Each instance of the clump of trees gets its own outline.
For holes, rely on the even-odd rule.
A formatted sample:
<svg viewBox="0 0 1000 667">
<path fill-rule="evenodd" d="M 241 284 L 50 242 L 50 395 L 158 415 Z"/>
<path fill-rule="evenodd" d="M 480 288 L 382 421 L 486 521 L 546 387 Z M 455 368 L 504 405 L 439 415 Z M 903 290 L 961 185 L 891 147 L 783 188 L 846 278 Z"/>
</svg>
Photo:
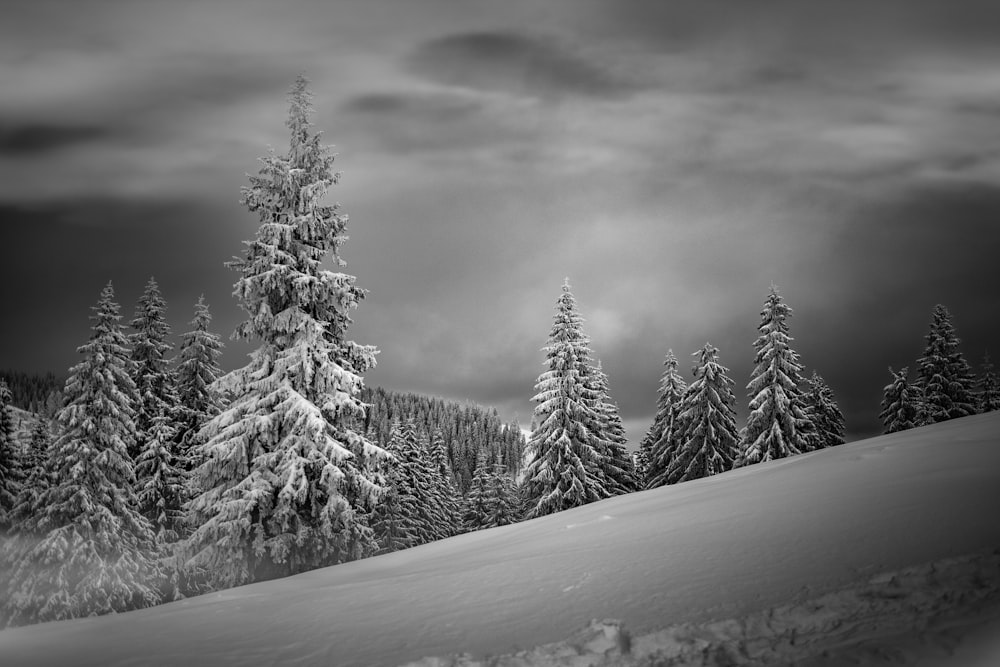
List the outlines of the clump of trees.
<svg viewBox="0 0 1000 667">
<path fill-rule="evenodd" d="M 976 377 L 961 351 L 959 338 L 950 313 L 944 305 L 938 303 L 933 310 L 923 352 L 915 362 L 916 373 L 914 379 L 910 380 L 908 366 L 896 371 L 889 367 L 891 382 L 884 387 L 880 416 L 886 434 L 971 415 L 1000 409 L 1000 391 L 989 354 L 984 355 L 981 373 Z"/>
</svg>

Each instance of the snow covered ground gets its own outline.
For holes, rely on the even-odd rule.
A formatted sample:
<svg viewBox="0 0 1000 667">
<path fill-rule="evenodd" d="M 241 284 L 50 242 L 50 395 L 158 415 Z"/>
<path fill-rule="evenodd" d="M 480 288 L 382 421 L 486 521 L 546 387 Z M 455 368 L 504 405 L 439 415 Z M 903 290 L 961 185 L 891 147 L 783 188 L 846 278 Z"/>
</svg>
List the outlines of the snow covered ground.
<svg viewBox="0 0 1000 667">
<path fill-rule="evenodd" d="M 501 656 L 482 664 L 510 665 L 683 664 L 881 664 L 903 660 L 915 664 L 1000 665 L 1000 514 L 1000 413 L 991 413 L 867 440 L 683 484 L 617 498 L 524 523 L 465 535 L 388 555 L 125 614 L 10 629 L 0 632 L 0 665 L 391 665 L 420 661 L 422 665 L 476 664 L 483 655 Z M 593 625 L 592 619 L 618 619 Z"/>
</svg>

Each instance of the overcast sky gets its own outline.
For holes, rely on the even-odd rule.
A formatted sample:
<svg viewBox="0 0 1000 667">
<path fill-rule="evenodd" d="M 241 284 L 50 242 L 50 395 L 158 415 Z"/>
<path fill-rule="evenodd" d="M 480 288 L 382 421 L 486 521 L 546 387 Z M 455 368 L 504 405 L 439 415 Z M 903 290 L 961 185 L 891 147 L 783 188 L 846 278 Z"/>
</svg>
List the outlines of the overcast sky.
<svg viewBox="0 0 1000 667">
<path fill-rule="evenodd" d="M 239 205 L 239 189 L 269 146 L 285 149 L 287 92 L 299 72 L 312 79 L 317 127 L 335 148 L 343 177 L 333 194 L 350 218 L 345 269 L 371 292 L 355 314 L 352 338 L 382 350 L 367 383 L 491 405 L 527 426 L 557 296 L 567 275 L 635 445 L 651 420 L 664 355 L 671 347 L 688 370 L 692 351 L 711 340 L 735 381 L 742 422 L 759 312 L 772 281 L 795 311 L 790 326 L 803 363 L 828 379 L 856 437 L 878 431 L 877 412 L 889 366 L 914 365 L 936 302 L 948 305 L 974 368 L 988 349 L 1000 358 L 1000 2 L 952 1 L 493 0 L 220 1 L 28 0 L 5 3 L 0 33 L 0 219 L 2 230 L 0 368 L 66 373 L 89 334 L 89 314 L 105 282 L 113 281 L 127 320 L 150 275 L 160 282 L 175 335 L 185 331 L 202 292 L 227 343 L 226 370 L 245 364 L 248 347 L 227 340 L 242 314 L 230 293 L 237 276 L 223 266 L 255 232 L 257 219 Z"/>
</svg>

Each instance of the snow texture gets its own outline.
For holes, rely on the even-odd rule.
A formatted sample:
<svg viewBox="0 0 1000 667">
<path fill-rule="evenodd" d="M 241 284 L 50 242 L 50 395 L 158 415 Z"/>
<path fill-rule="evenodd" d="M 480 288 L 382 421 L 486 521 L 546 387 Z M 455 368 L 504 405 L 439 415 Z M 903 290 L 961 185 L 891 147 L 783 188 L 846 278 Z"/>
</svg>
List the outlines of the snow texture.
<svg viewBox="0 0 1000 667">
<path fill-rule="evenodd" d="M 1000 507 L 1000 414 L 990 412 L 764 463 L 689 482 L 613 498 L 522 523 L 474 532 L 407 550 L 118 615 L 43 624 L 0 631 L 0 664 L 122 667 L 136 665 L 398 665 L 437 655 L 501 656 L 556 642 L 571 646 L 590 643 L 589 653 L 622 652 L 621 632 L 599 625 L 582 640 L 572 634 L 596 619 L 618 619 L 634 639 L 621 662 L 539 662 L 535 664 L 651 664 L 625 661 L 679 644 L 726 640 L 730 649 L 745 641 L 748 651 L 778 651 L 793 641 L 817 641 L 814 661 L 803 665 L 880 664 L 900 649 L 925 661 L 951 650 L 960 665 L 996 665 L 996 549 L 1000 544 L 1000 525 L 992 508 Z M 716 664 L 755 664 L 737 653 L 711 656 Z M 838 617 L 844 645 L 822 643 Z M 894 573 L 902 596 L 897 598 L 892 580 L 881 573 Z M 982 597 L 962 582 L 977 581 Z"/>
</svg>

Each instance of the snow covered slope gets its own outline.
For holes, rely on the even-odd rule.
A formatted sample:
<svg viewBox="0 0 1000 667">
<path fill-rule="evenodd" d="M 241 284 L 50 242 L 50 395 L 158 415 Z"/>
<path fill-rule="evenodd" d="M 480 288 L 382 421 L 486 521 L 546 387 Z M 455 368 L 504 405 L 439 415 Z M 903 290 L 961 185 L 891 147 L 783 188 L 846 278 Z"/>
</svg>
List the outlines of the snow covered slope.
<svg viewBox="0 0 1000 667">
<path fill-rule="evenodd" d="M 617 498 L 524 523 L 465 535 L 401 552 L 130 613 L 0 631 L 0 665 L 360 665 L 395 664 L 459 652 L 500 654 L 564 639 L 596 617 L 621 619 L 636 636 L 680 623 L 709 623 L 821 596 L 868 581 L 877 573 L 1000 547 L 1000 413 L 991 413 L 867 440 L 683 484 Z"/>
</svg>

